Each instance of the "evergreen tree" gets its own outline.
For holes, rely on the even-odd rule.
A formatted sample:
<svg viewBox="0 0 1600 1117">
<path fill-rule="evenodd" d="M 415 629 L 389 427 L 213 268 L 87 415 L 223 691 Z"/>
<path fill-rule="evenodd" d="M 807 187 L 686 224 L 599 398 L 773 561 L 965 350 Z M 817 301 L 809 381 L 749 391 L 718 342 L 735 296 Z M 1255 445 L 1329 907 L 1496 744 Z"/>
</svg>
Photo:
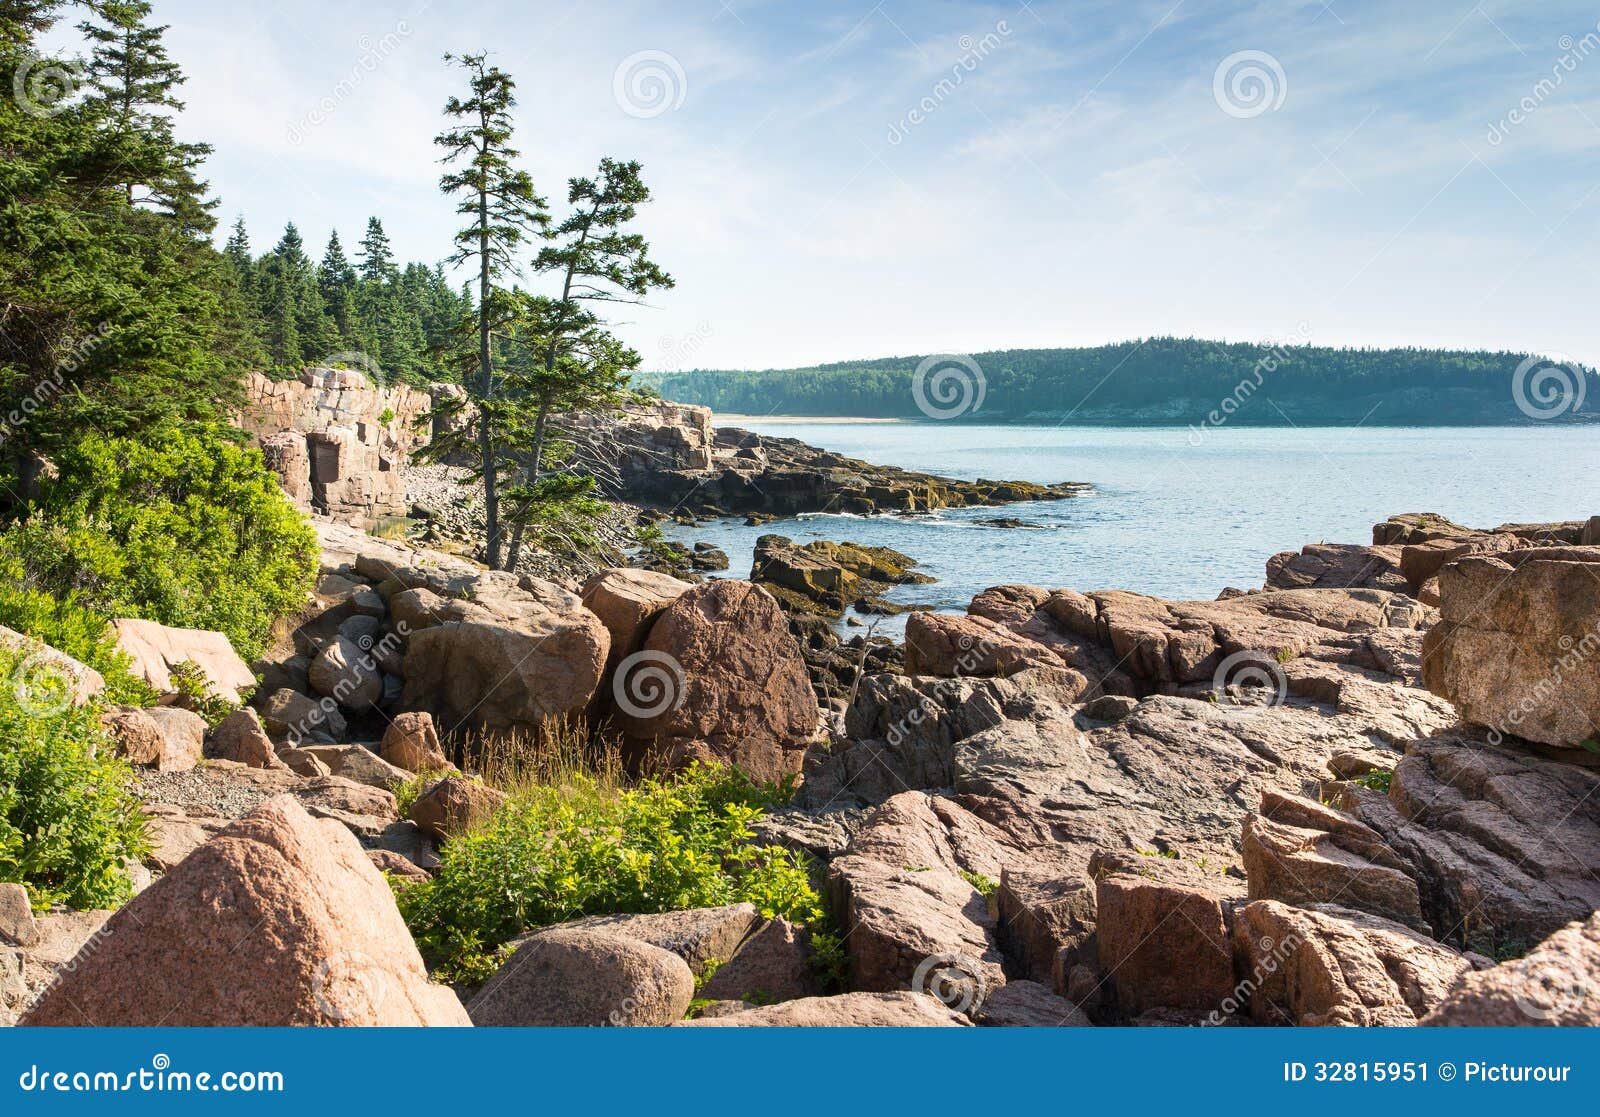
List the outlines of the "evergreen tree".
<svg viewBox="0 0 1600 1117">
<path fill-rule="evenodd" d="M 589 505 L 574 510 L 571 500 L 588 500 L 582 463 L 572 460 L 570 443 L 552 454 L 552 437 L 559 439 L 558 415 L 613 405 L 641 358 L 614 338 L 588 303 L 640 303 L 651 290 L 671 288 L 675 281 L 650 258 L 647 241 L 626 229 L 651 194 L 640 178 L 640 164 L 604 158 L 595 177 L 570 179 L 568 200 L 573 212 L 551 233 L 554 242 L 540 251 L 533 265 L 538 272 L 560 277 L 560 297 L 529 300 L 528 312 L 543 348 L 534 361 L 521 365 L 511 385 L 532 417 L 527 452 L 519 456 L 520 473 L 507 518 L 513 525 L 509 568 L 515 569 L 527 526 L 553 520 L 567 525 L 581 520 Z"/>
<path fill-rule="evenodd" d="M 54 4 L 12 1 L 0 7 L 0 135 L 0 300 L 0 415 L 20 417 L 7 422 L 0 472 L 24 480 L 37 454 L 49 454 L 89 429 L 106 434 L 136 434 L 179 421 L 206 421 L 223 417 L 238 388 L 215 352 L 217 254 L 189 222 L 130 204 L 126 183 L 161 183 L 179 156 L 168 133 L 131 134 L 99 93 L 76 99 L 52 96 L 70 83 L 71 59 L 40 55 L 36 38 L 54 20 Z"/>
<path fill-rule="evenodd" d="M 380 220 L 375 216 L 369 218 L 359 254 L 361 278 L 368 283 L 381 284 L 389 282 L 394 277 L 395 269 L 392 248 Z"/>
<path fill-rule="evenodd" d="M 461 197 L 456 212 L 469 221 L 455 236 L 456 250 L 450 262 L 474 264 L 477 275 L 477 304 L 470 330 L 475 336 L 475 351 L 468 364 L 473 373 L 465 380 L 478 411 L 475 456 L 484 491 L 486 526 L 486 561 L 491 568 L 502 568 L 505 544 L 501 534 L 499 478 L 507 451 L 496 428 L 503 406 L 496 379 L 492 338 L 495 320 L 507 321 L 516 315 L 518 300 L 501 284 L 516 273 L 515 251 L 530 238 L 542 235 L 550 223 L 545 201 L 537 194 L 530 176 L 512 165 L 519 153 L 510 144 L 513 128 L 509 111 L 515 106 L 514 83 L 509 74 L 487 64 L 485 54 L 445 57 L 445 61 L 459 63 L 467 73 L 469 95 L 465 100 L 452 96 L 444 108 L 445 115 L 458 123 L 436 136 L 436 143 L 446 151 L 442 161 L 457 167 L 440 178 L 441 192 Z"/>
<path fill-rule="evenodd" d="M 237 218 L 224 248 L 218 274 L 221 311 L 216 343 L 219 354 L 230 369 L 240 373 L 262 370 L 269 363 L 262 337 L 262 324 L 255 263 L 251 255 L 248 235 L 242 216 Z"/>
<path fill-rule="evenodd" d="M 327 313 L 332 320 L 340 348 L 350 350 L 359 349 L 356 327 L 356 306 L 355 302 L 357 275 L 344 252 L 336 229 L 331 235 L 318 270 L 318 284 Z"/>
<path fill-rule="evenodd" d="M 197 179 L 196 172 L 212 149 L 206 144 L 180 144 L 174 137 L 172 115 L 184 107 L 173 91 L 186 80 L 177 64 L 167 56 L 163 38 L 168 26 L 150 24 L 151 7 L 147 0 L 101 0 L 92 8 L 103 22 L 85 21 L 78 26 L 92 46 L 85 74 L 91 97 L 103 105 L 107 122 L 130 142 L 147 145 L 153 157 L 148 163 L 155 172 L 143 178 L 125 177 L 122 184 L 130 203 L 138 202 L 178 219 L 190 231 L 209 234 L 215 223 L 207 184 Z"/>
</svg>

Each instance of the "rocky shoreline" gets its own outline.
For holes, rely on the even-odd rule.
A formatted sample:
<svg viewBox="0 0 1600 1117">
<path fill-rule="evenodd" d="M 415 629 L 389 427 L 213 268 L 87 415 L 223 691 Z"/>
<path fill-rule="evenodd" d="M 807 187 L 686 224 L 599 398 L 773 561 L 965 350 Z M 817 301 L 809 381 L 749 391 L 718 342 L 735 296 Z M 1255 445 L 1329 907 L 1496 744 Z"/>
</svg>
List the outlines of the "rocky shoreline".
<svg viewBox="0 0 1600 1117">
<path fill-rule="evenodd" d="M 0 922 L 10 1013 L 29 1023 L 147 1023 L 166 1005 L 179 1023 L 671 1024 L 810 1024 L 1029 1025 L 1598 1023 L 1600 774 L 1594 762 L 1600 655 L 1600 519 L 1474 532 L 1432 517 L 1402 516 L 1375 526 L 1373 542 L 1273 556 L 1264 586 L 1204 603 L 1002 584 L 976 597 L 965 615 L 912 614 L 903 646 L 837 639 L 822 616 L 786 612 L 762 586 L 732 579 L 695 584 L 625 567 L 594 575 L 580 593 L 321 521 L 324 571 L 316 599 L 253 672 L 263 679 L 249 705 L 212 726 L 182 707 L 114 711 L 107 724 L 136 765 L 156 838 L 135 899 L 118 914 L 59 912 Z M 845 988 L 823 988 L 810 935 L 744 905 L 529 928 L 482 990 L 432 985 L 381 878 L 429 880 L 452 838 L 501 809 L 502 792 L 450 770 L 475 764 L 461 744 L 553 720 L 608 726 L 629 764 L 719 761 L 797 788 L 791 801 L 754 820 L 756 839 L 803 855 L 840 931 Z M 226 989 L 211 974 L 234 924 L 205 917 L 197 898 L 222 888 L 296 949 L 250 960 Z M 134 643 L 147 679 L 178 658 L 205 658 L 212 679 L 247 680 L 205 636 L 169 630 Z M 329 967 L 353 951 L 369 961 L 331 997 Z M 673 689 L 665 702 L 631 674 L 643 662 Z"/>
</svg>

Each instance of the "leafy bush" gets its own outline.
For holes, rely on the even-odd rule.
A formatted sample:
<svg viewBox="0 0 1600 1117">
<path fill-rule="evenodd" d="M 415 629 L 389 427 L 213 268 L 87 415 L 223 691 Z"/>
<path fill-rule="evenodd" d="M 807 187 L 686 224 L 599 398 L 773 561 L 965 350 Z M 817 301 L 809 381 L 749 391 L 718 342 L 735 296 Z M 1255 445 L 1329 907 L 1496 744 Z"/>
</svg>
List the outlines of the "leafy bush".
<svg viewBox="0 0 1600 1117">
<path fill-rule="evenodd" d="M 0 532 L 0 624 L 33 637 L 96 670 L 106 681 L 106 698 L 115 704 L 153 705 L 157 694 L 141 679 L 131 674 L 131 658 L 117 649 L 114 635 L 106 619 L 84 606 L 79 592 L 70 590 L 60 599 L 31 587 L 23 559 L 9 549 L 10 536 Z"/>
<path fill-rule="evenodd" d="M 185 660 L 173 666 L 169 672 L 171 684 L 177 696 L 176 704 L 195 713 L 203 719 L 209 728 L 213 728 L 240 709 L 241 704 L 226 697 L 212 692 L 212 683 L 202 667 L 193 661 Z"/>
<path fill-rule="evenodd" d="M 474 982 L 485 980 L 496 968 L 498 947 L 529 929 L 583 915 L 660 912 L 749 901 L 768 917 L 782 916 L 800 924 L 820 926 L 825 916 L 803 855 L 782 848 L 751 846 L 748 824 L 767 802 L 766 793 L 737 772 L 716 766 L 695 765 L 672 778 L 643 781 L 632 789 L 612 793 L 585 777 L 575 777 L 562 787 L 530 787 L 518 792 L 478 830 L 450 841 L 442 851 L 442 865 L 432 881 L 396 885 L 401 909 L 424 954 L 447 979 Z"/>
<path fill-rule="evenodd" d="M 0 703 L 0 881 L 23 883 L 37 907 L 59 901 L 80 909 L 115 907 L 128 898 L 132 891 L 123 865 L 148 853 L 146 825 L 131 787 L 131 768 L 115 755 L 94 704 L 80 707 L 36 700 L 21 701 L 15 680 L 30 668 L 25 654 L 0 649 Z"/>
<path fill-rule="evenodd" d="M 103 616 L 134 615 L 176 626 L 221 630 L 247 660 L 260 653 L 273 620 L 302 606 L 313 582 L 318 561 L 314 533 L 279 489 L 257 451 L 240 447 L 213 431 L 194 433 L 172 431 L 140 440 L 87 437 L 57 457 L 58 476 L 47 484 L 29 516 L 5 529 L 6 550 L 19 558 L 40 589 L 63 601 L 70 596 Z"/>
</svg>

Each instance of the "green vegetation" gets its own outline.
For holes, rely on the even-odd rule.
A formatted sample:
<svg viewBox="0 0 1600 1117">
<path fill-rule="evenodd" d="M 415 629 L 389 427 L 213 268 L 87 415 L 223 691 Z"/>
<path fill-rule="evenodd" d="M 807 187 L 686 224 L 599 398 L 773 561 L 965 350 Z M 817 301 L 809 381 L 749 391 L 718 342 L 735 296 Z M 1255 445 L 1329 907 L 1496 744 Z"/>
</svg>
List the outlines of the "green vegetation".
<svg viewBox="0 0 1600 1117">
<path fill-rule="evenodd" d="M 958 870 L 960 876 L 970 884 L 986 899 L 996 894 L 999 889 L 999 882 L 985 875 L 967 870 Z"/>
<path fill-rule="evenodd" d="M 528 173 L 514 166 L 520 152 L 511 146 L 515 84 L 511 76 L 477 54 L 445 57 L 465 69 L 469 96 L 449 99 L 443 111 L 453 124 L 435 138 L 452 170 L 441 178 L 441 191 L 458 199 L 457 211 L 467 222 L 456 235 L 452 263 L 472 265 L 477 288 L 476 306 L 460 321 L 452 353 L 468 398 L 440 402 L 441 416 L 459 415 L 470 404 L 477 411 L 474 423 L 432 443 L 430 457 L 469 456 L 483 487 L 487 565 L 515 570 L 522 547 L 528 543 L 584 551 L 596 547 L 595 525 L 606 507 L 595 497 L 597 465 L 561 430 L 559 417 L 611 408 L 624 398 L 628 378 L 642 358 L 615 338 L 590 306 L 596 303 L 639 303 L 653 289 L 670 288 L 674 281 L 651 260 L 643 236 L 625 231 L 649 196 L 637 163 L 603 158 L 595 177 L 569 179 L 570 215 L 555 226 Z M 537 240 L 546 242 L 533 258 L 532 271 L 560 280 L 559 296 L 538 295 L 509 284 L 521 271 L 517 253 Z"/>
<path fill-rule="evenodd" d="M 223 317 L 218 342 L 233 368 L 293 376 L 309 364 L 353 368 L 384 384 L 401 382 L 419 385 L 451 377 L 448 367 L 436 357 L 470 304 L 466 296 L 451 287 L 440 265 L 396 264 L 380 219 L 370 217 L 355 265 L 346 256 L 337 230 L 333 231 L 320 263 L 311 261 L 298 228 L 291 221 L 272 250 L 255 257 L 243 217 L 236 220 L 222 254 L 221 290 Z"/>
<path fill-rule="evenodd" d="M 1387 795 L 1390 791 L 1393 774 L 1392 770 L 1376 769 L 1358 778 L 1354 782 L 1361 786 Z"/>
<path fill-rule="evenodd" d="M 1280 346 L 1175 338 L 1153 338 L 1094 347 L 1000 351 L 972 354 L 986 382 L 981 409 L 962 413 L 961 419 L 990 422 L 1040 421 L 1203 423 L 1214 409 L 1219 420 L 1235 424 L 1284 425 L 1306 421 L 1386 423 L 1525 422 L 1512 393 L 1512 375 L 1526 354 L 1504 352 Z M 920 358 L 912 356 L 757 371 L 701 370 L 640 375 L 641 383 L 676 401 L 707 405 L 725 413 L 922 418 L 911 389 Z M 1590 371 L 1589 399 L 1600 399 L 1600 377 Z M 1592 402 L 1584 415 L 1595 418 Z"/>
<path fill-rule="evenodd" d="M 401 909 L 424 955 L 449 979 L 477 983 L 494 972 L 500 946 L 530 929 L 583 915 L 658 912 L 749 901 L 768 917 L 782 916 L 805 926 L 822 929 L 825 917 L 803 856 L 790 850 L 752 845 L 748 824 L 771 802 L 770 793 L 731 769 L 697 765 L 672 777 L 644 780 L 629 789 L 612 790 L 592 778 L 574 775 L 560 786 L 524 786 L 479 829 L 445 844 L 439 873 L 428 883 L 396 884 Z"/>
<path fill-rule="evenodd" d="M 138 812 L 127 763 L 116 758 L 95 706 L 74 707 L 70 702 L 20 700 L 18 686 L 0 687 L 0 880 L 25 884 L 36 907 L 61 902 L 80 909 L 115 907 L 129 897 L 131 888 L 123 865 L 149 851 L 144 822 Z M 26 655 L 16 651 L 0 651 L 0 678 L 13 679 L 30 669 Z"/>
<path fill-rule="evenodd" d="M 213 694 L 210 681 L 201 667 L 192 661 L 186 660 L 174 665 L 169 672 L 173 689 L 178 694 L 177 704 L 197 714 L 212 728 L 240 709 L 240 704 L 218 694 Z"/>
<path fill-rule="evenodd" d="M 138 439 L 82 438 L 56 456 L 58 476 L 37 485 L 37 498 L 0 536 L 35 585 L 60 600 L 74 600 L 104 616 L 139 616 L 170 625 L 223 631 L 246 659 L 260 653 L 273 620 L 302 606 L 312 585 L 318 561 L 314 533 L 280 491 L 255 450 L 247 450 L 215 434 L 167 430 Z"/>
</svg>

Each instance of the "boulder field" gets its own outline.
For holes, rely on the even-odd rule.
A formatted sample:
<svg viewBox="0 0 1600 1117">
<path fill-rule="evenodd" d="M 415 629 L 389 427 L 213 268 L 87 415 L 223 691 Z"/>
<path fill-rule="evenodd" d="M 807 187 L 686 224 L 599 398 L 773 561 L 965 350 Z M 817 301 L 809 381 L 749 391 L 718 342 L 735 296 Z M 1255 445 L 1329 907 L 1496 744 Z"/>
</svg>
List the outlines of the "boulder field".
<svg viewBox="0 0 1600 1117">
<path fill-rule="evenodd" d="M 714 1026 L 1497 1025 L 1600 1024 L 1600 520 L 1476 531 L 1415 514 L 1376 525 L 1371 546 L 1321 544 L 1270 558 L 1264 587 L 1180 602 L 1123 592 L 1000 584 L 977 595 L 964 615 L 912 614 L 902 649 L 860 644 L 847 671 L 810 610 L 792 612 L 760 585 L 734 579 L 692 584 L 646 570 L 605 570 L 572 589 L 321 524 L 325 567 L 315 598 L 252 672 L 264 679 L 250 705 L 210 726 L 172 694 L 164 707 L 107 711 L 107 729 L 137 768 L 153 831 L 136 898 L 118 913 L 31 912 L 17 889 L 0 888 L 0 980 L 7 1015 L 32 1024 L 397 1024 Z M 794 800 L 754 820 L 758 840 L 805 852 L 839 935 L 843 988 L 806 930 L 739 904 L 671 913 L 580 918 L 525 934 L 480 989 L 432 984 L 381 875 L 426 879 L 444 845 L 500 806 L 500 792 L 462 772 L 464 738 L 523 730 L 550 718 L 608 724 L 633 761 L 728 760 L 764 781 L 797 776 Z M 152 682 L 173 665 L 179 634 L 143 638 Z M 837 554 L 772 545 L 795 571 Z M 422 775 L 404 819 L 393 791 Z M 236 664 L 217 664 L 219 689 L 232 686 Z"/>
</svg>

